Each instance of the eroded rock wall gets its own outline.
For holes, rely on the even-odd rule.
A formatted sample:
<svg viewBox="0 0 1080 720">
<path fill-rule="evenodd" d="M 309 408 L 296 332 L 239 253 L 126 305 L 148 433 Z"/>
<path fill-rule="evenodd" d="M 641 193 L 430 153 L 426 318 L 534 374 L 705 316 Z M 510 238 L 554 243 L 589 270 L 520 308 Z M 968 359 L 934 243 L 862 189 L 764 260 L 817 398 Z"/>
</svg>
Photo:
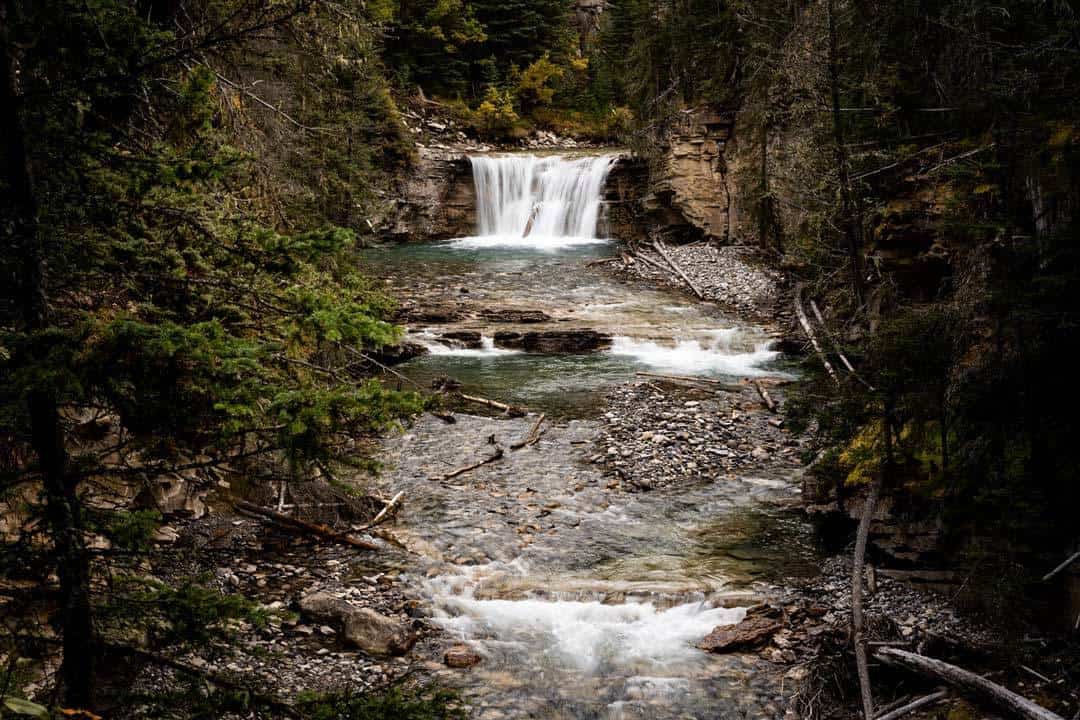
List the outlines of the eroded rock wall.
<svg viewBox="0 0 1080 720">
<path fill-rule="evenodd" d="M 472 235 L 476 224 L 475 198 L 470 161 L 464 153 L 436 148 L 420 148 L 412 170 L 402 182 L 389 221 L 384 229 L 384 234 L 399 241 L 440 239 Z"/>
<path fill-rule="evenodd" d="M 692 108 L 681 111 L 663 143 L 651 170 L 650 191 L 645 203 L 653 228 L 674 241 L 705 239 L 725 242 L 731 240 L 731 192 L 727 182 L 725 151 L 734 127 L 734 114 L 709 108 Z"/>
</svg>

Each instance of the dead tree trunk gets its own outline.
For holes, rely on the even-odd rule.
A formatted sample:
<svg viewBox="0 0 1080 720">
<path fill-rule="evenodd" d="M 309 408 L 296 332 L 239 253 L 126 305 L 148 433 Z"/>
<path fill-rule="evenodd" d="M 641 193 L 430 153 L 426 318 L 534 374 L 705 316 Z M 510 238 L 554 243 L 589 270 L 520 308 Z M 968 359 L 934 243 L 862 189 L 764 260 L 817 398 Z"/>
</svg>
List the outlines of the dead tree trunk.
<svg viewBox="0 0 1080 720">
<path fill-rule="evenodd" d="M 895 648 L 882 648 L 875 653 L 875 658 L 887 663 L 904 667 L 915 672 L 935 678 L 978 695 L 1014 716 L 1026 720 L 1065 720 L 1059 715 L 1044 708 L 1036 703 L 974 673 L 942 661 Z"/>
<path fill-rule="evenodd" d="M 870 681 L 865 633 L 863 605 L 863 593 L 865 558 L 870 526 L 873 520 L 878 498 L 887 477 L 891 471 L 893 450 L 892 445 L 891 403 L 887 401 L 882 423 L 885 451 L 881 469 L 871 483 L 862 511 L 858 528 L 854 553 L 852 576 L 852 618 L 853 638 L 863 711 L 865 720 L 874 720 L 873 692 Z"/>
</svg>

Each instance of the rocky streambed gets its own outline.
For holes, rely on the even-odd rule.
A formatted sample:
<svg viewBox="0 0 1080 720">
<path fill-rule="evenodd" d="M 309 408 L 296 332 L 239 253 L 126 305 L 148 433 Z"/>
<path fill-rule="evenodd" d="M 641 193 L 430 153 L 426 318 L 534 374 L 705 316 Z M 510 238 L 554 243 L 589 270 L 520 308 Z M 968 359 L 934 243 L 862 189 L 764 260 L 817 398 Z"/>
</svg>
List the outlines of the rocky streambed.
<svg viewBox="0 0 1080 720">
<path fill-rule="evenodd" d="M 763 402 L 762 389 L 776 406 L 793 376 L 772 344 L 776 333 L 739 315 L 740 306 L 720 307 L 688 298 L 648 277 L 611 272 L 617 245 L 602 239 L 495 236 L 370 251 L 370 270 L 404 293 L 402 319 L 425 352 L 394 369 L 418 385 L 455 389 L 528 409 L 524 416 L 482 415 L 479 405 L 457 406 L 455 415 L 427 416 L 383 445 L 379 493 L 405 496 L 392 533 L 409 551 L 398 580 L 429 630 L 411 652 L 444 682 L 460 688 L 475 718 L 782 717 L 792 701 L 794 651 L 772 609 L 791 579 L 814 576 L 821 553 L 798 511 L 801 442 Z M 706 643 L 711 632 L 767 613 L 767 631 L 732 643 Z M 774 277 L 745 273 L 732 276 L 731 284 L 753 304 L 773 292 Z M 772 642 L 789 643 L 772 661 L 758 651 Z"/>
</svg>

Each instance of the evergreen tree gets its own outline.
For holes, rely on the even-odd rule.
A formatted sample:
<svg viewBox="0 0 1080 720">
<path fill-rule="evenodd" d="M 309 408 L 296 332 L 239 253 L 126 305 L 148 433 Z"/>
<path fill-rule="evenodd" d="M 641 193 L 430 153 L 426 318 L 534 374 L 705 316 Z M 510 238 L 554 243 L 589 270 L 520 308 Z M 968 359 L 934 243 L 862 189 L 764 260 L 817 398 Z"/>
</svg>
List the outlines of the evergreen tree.
<svg viewBox="0 0 1080 720">
<path fill-rule="evenodd" d="M 291 477 L 331 476 L 342 462 L 355 462 L 353 438 L 379 431 L 420 407 L 418 397 L 390 392 L 362 378 L 363 352 L 395 341 L 399 331 L 385 320 L 389 305 L 357 275 L 351 233 L 333 228 L 286 234 L 256 225 L 228 199 L 241 196 L 246 183 L 245 159 L 223 141 L 214 74 L 199 64 L 204 53 L 283 25 L 312 6 L 243 0 L 184 9 L 116 0 L 54 3 L 6 2 L 0 9 L 3 88 L 0 109 L 4 142 L 0 213 L 3 302 L 0 320 L 0 432 L 8 457 L 26 459 L 3 467 L 2 491 L 39 487 L 45 557 L 58 574 L 56 627 L 62 631 L 64 657 L 59 677 L 67 707 L 93 707 L 95 657 L 105 629 L 94 625 L 96 601 L 91 583 L 96 563 L 85 545 L 93 523 L 86 499 L 98 487 L 190 467 L 229 463 L 240 469 L 261 456 L 287 468 Z M 102 418 L 124 432 L 107 453 L 83 450 L 74 438 Z M 131 518 L 118 517 L 113 528 L 131 527 Z"/>
</svg>

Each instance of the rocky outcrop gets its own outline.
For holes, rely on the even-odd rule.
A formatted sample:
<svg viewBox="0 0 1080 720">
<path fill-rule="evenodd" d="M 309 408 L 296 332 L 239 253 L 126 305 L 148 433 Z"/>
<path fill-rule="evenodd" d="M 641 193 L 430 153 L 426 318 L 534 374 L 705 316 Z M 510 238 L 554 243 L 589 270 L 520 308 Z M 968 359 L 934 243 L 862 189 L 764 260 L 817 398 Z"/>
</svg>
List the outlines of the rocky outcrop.
<svg viewBox="0 0 1080 720">
<path fill-rule="evenodd" d="M 589 329 L 570 329 L 522 333 L 510 331 L 500 331 L 495 334 L 494 339 L 496 345 L 504 348 L 519 349 L 532 353 L 549 354 L 572 354 L 589 352 L 601 349 L 611 344 L 611 338 L 605 334 Z"/>
<path fill-rule="evenodd" d="M 427 348 L 420 343 L 405 341 L 396 345 L 383 347 L 377 350 L 370 350 L 365 353 L 371 360 L 384 365 L 398 364 L 428 353 Z"/>
<path fill-rule="evenodd" d="M 392 221 L 386 231 L 388 236 L 403 240 L 422 239 L 437 239 L 472 235 L 476 224 L 475 199 L 470 161 L 465 153 L 443 148 L 421 147 L 411 172 L 402 184 Z"/>
<path fill-rule="evenodd" d="M 344 637 L 357 647 L 371 655 L 402 655 L 409 651 L 417 641 L 417 635 L 408 624 L 382 615 L 369 608 L 355 606 L 344 599 L 323 591 L 306 595 L 299 602 L 299 609 L 303 615 L 316 621 L 340 625 Z"/>
<path fill-rule="evenodd" d="M 451 647 L 444 653 L 444 662 L 448 667 L 462 669 L 474 666 L 482 662 L 482 658 L 477 652 L 467 645 L 460 644 Z"/>
<path fill-rule="evenodd" d="M 652 170 L 648 196 L 645 201 L 645 208 L 653 224 L 674 240 L 712 239 L 727 240 L 730 234 L 730 190 L 727 183 L 725 147 L 731 136 L 734 123 L 734 115 L 705 108 L 692 108 L 682 111 L 664 141 L 665 147 Z"/>
<path fill-rule="evenodd" d="M 444 340 L 448 341 L 450 344 L 473 349 L 482 347 L 482 335 L 479 331 L 465 330 L 445 332 L 440 337 Z"/>
<path fill-rule="evenodd" d="M 714 653 L 725 653 L 753 648 L 768 642 L 783 626 L 783 614 L 779 609 L 764 605 L 750 609 L 743 620 L 736 624 L 719 626 L 713 629 L 698 645 L 700 649 Z"/>
</svg>

